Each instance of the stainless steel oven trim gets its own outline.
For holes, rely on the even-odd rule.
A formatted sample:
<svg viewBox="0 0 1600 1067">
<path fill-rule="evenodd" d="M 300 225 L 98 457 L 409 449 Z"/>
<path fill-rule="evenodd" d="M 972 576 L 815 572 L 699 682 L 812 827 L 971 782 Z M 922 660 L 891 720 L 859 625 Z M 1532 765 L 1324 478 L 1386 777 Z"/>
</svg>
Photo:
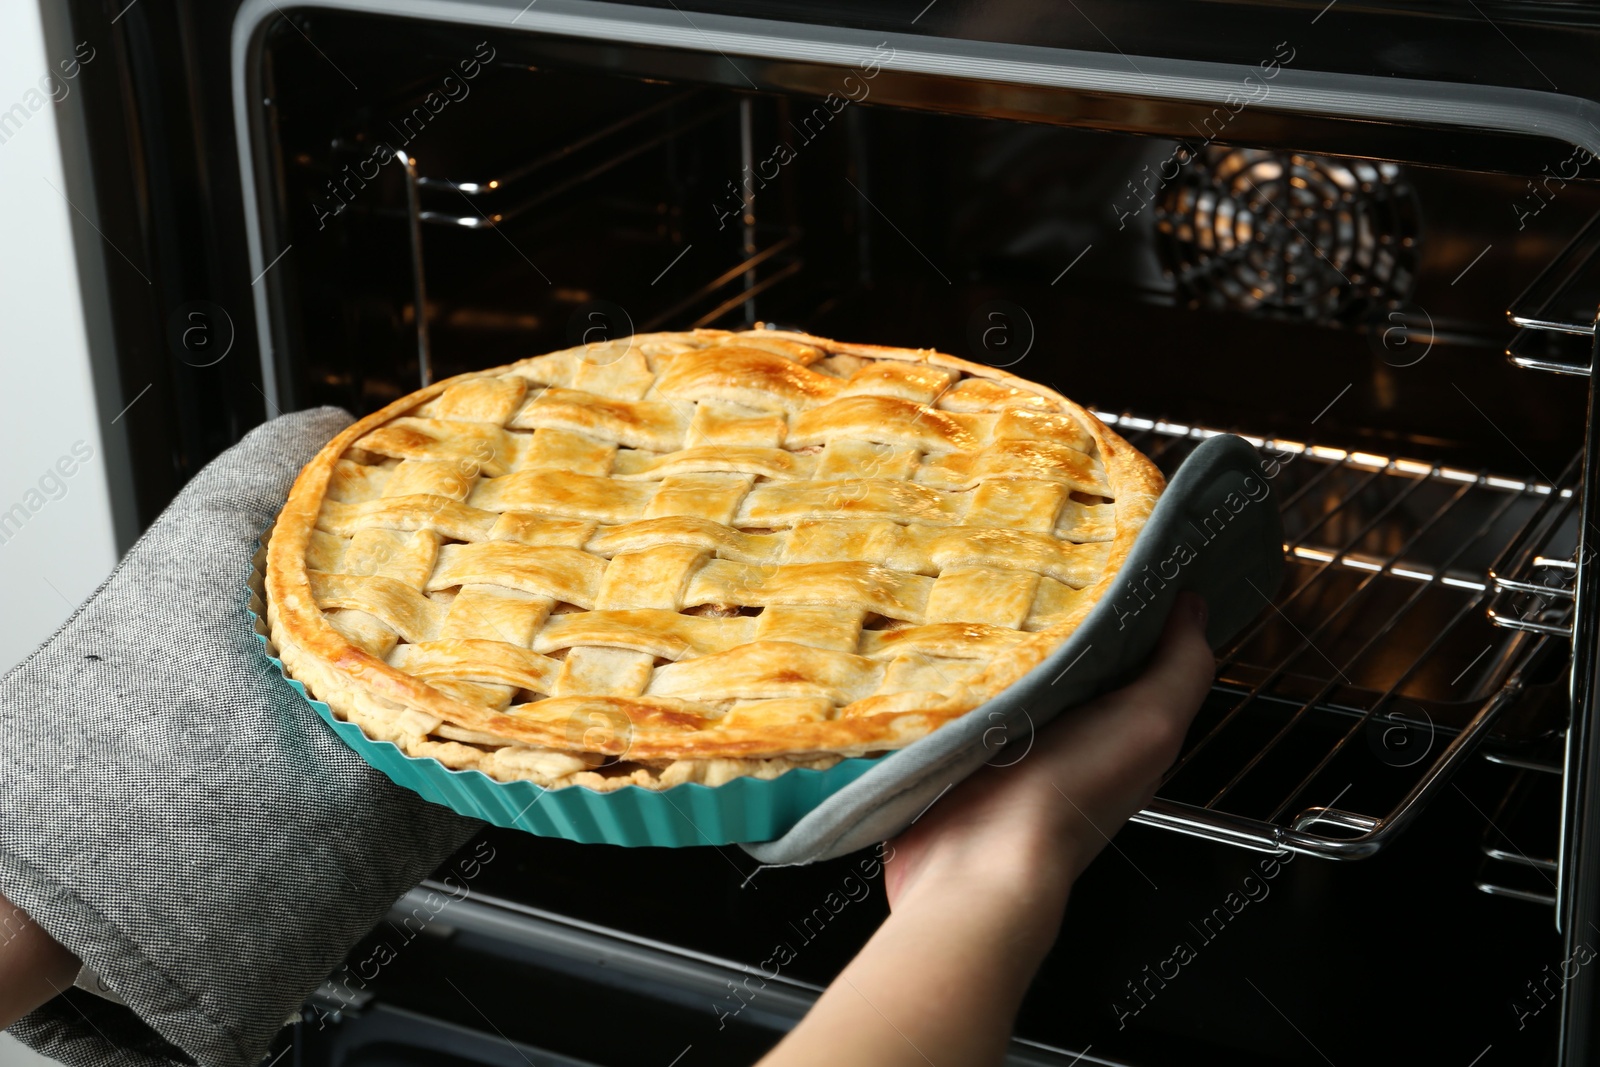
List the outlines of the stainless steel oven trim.
<svg viewBox="0 0 1600 1067">
<path fill-rule="evenodd" d="M 589 0 L 546 0 L 535 5 L 516 0 L 321 0 L 316 4 L 247 0 L 236 13 L 232 43 L 233 102 L 264 390 L 271 410 L 278 408 L 270 303 L 263 281 L 274 260 L 266 255 L 259 194 L 260 110 L 250 105 L 260 97 L 253 60 L 266 24 L 289 7 L 331 9 L 486 26 L 498 29 L 769 59 L 783 59 L 849 67 L 870 61 L 903 72 L 1073 89 L 1105 94 L 1223 105 L 1255 69 L 1248 66 L 970 41 L 738 17 L 632 7 Z M 1456 127 L 1554 139 L 1600 153 L 1600 102 L 1525 89 L 1324 73 L 1284 67 L 1257 106 L 1272 110 Z M 882 43 L 894 51 L 886 57 L 876 49 Z"/>
<path fill-rule="evenodd" d="M 1600 571 L 1589 535 L 1600 521 L 1600 458 L 1595 437 L 1600 431 L 1600 378 L 1589 381 L 1588 450 L 1584 458 L 1582 516 L 1585 534 L 1579 548 L 1572 634 L 1573 652 L 1570 685 L 1571 717 L 1565 740 L 1555 909 L 1557 926 L 1563 935 L 1566 958 L 1574 958 L 1579 947 L 1588 947 L 1592 933 L 1600 936 L 1600 901 L 1595 900 L 1600 881 L 1600 860 L 1594 847 L 1584 847 L 1584 836 L 1593 835 L 1600 820 L 1600 791 L 1593 779 L 1600 771 L 1600 733 L 1594 721 L 1594 710 L 1600 703 L 1600 616 Z M 1571 1064 L 1595 1062 L 1600 1036 L 1593 1024 L 1594 1007 L 1600 999 L 1600 981 L 1591 969 L 1580 969 L 1562 999 L 1560 1063 Z M 1600 349 L 1599 333 L 1594 344 Z"/>
</svg>

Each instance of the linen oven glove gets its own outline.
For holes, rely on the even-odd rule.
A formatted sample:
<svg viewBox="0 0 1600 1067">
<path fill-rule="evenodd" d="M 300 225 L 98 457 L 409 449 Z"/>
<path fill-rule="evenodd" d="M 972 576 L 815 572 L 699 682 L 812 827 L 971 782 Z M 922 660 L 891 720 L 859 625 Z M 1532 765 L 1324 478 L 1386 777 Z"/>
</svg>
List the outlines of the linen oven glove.
<svg viewBox="0 0 1600 1067">
<path fill-rule="evenodd" d="M 391 783 L 341 743 L 263 654 L 247 613 L 247 580 L 260 535 L 273 522 L 300 467 L 352 419 L 340 409 L 324 408 L 281 417 L 256 429 L 197 474 L 62 629 L 4 678 L 0 707 L 6 752 L 0 763 L 0 892 L 85 963 L 128 1007 L 75 991 L 56 998 L 11 1028 L 23 1041 L 48 1056 L 76 1064 L 256 1064 L 281 1026 L 396 900 L 482 827 Z"/>
</svg>

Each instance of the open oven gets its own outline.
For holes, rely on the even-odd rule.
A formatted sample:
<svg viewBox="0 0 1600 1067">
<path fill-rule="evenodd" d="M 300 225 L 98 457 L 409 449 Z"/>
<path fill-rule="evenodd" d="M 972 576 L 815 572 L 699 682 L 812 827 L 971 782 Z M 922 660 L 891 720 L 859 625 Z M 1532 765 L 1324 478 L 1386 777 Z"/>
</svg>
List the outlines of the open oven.
<svg viewBox="0 0 1600 1067">
<path fill-rule="evenodd" d="M 119 503 L 130 530 L 149 520 L 185 476 L 267 414 L 330 402 L 363 414 L 435 378 L 630 331 L 766 323 L 864 342 L 935 347 L 1044 381 L 1091 407 L 1169 474 L 1206 435 L 1231 431 L 1255 443 L 1283 501 L 1288 576 L 1220 659 L 1214 690 L 1159 796 L 1083 878 L 1012 1043 L 1015 1063 L 1600 1063 L 1594 945 L 1600 941 L 1600 737 L 1593 728 L 1600 636 L 1595 395 L 1588 385 L 1600 287 L 1600 106 L 1584 54 L 1597 43 L 1594 15 L 1405 5 L 1073 5 L 922 3 L 868 10 L 775 2 L 613 5 L 567 0 L 343 0 L 209 4 L 71 2 L 72 34 L 106 41 L 120 78 L 85 89 L 86 188 L 110 246 L 136 250 L 149 284 L 110 253 L 86 271 L 104 296 L 100 380 L 116 408 L 151 387 L 121 422 L 135 490 Z M 763 869 L 734 849 L 639 853 L 490 832 L 399 905 L 282 1038 L 301 1063 L 748 1063 L 790 1026 L 883 916 L 882 892 L 835 892 L 865 879 L 869 856 L 800 869 Z M 792 967 L 753 986 L 752 969 L 780 941 L 799 947 Z"/>
</svg>

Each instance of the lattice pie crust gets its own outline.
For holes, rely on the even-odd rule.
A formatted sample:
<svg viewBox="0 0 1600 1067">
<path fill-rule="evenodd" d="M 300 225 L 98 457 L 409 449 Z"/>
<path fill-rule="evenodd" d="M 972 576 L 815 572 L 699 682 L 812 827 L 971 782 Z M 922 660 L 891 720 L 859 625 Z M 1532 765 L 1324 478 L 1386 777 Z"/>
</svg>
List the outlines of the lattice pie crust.
<svg viewBox="0 0 1600 1067">
<path fill-rule="evenodd" d="M 782 331 L 652 333 L 546 355 L 434 384 L 359 421 L 332 441 L 302 471 L 270 539 L 265 586 L 271 635 L 289 672 L 341 715 L 408 753 L 498 777 L 602 789 L 763 777 L 902 747 L 1002 691 L 1066 639 L 1109 585 L 1164 484 L 1149 461 L 1082 408 L 1036 383 L 939 353 L 852 345 Z"/>
</svg>

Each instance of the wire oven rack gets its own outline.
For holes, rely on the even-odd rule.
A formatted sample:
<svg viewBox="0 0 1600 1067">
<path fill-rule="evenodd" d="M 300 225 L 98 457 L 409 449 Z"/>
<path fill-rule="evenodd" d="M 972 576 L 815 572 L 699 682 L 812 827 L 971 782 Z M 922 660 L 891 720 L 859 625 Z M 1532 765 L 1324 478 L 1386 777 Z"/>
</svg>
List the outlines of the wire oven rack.
<svg viewBox="0 0 1600 1067">
<path fill-rule="evenodd" d="M 1475 889 L 1493 896 L 1549 906 L 1556 904 L 1556 880 L 1559 874 L 1557 821 L 1552 816 L 1559 803 L 1562 773 L 1561 761 L 1545 753 L 1529 758 L 1486 752 L 1485 757 L 1509 770 L 1510 778 L 1492 812 L 1486 816 L 1479 848 L 1482 857 L 1474 881 Z"/>
<path fill-rule="evenodd" d="M 738 116 L 742 173 L 749 173 L 753 165 L 752 101 L 707 102 L 705 93 L 691 89 L 667 97 L 533 159 L 464 181 L 427 173 L 416 157 L 398 151 L 393 154 L 403 173 L 406 201 L 404 210 L 396 213 L 407 222 L 419 384 L 431 384 L 434 370 L 424 244 L 428 226 L 479 231 L 500 230 L 538 208 L 689 131 L 723 118 Z M 742 238 L 742 257 L 727 269 L 633 327 L 639 333 L 667 327 L 703 328 L 742 308 L 746 322 L 754 322 L 756 298 L 802 271 L 801 232 L 785 225 L 758 224 L 749 191 L 738 227 Z M 339 145 L 348 153 L 360 149 L 357 141 Z"/>
<path fill-rule="evenodd" d="M 1290 574 L 1279 597 L 1263 589 L 1263 614 L 1228 648 L 1220 650 L 1218 680 L 1176 767 L 1137 821 L 1227 844 L 1266 851 L 1292 850 L 1333 858 L 1360 858 L 1378 851 L 1414 818 L 1527 685 L 1527 670 L 1544 641 L 1568 633 L 1575 538 L 1569 531 L 1579 466 L 1576 459 L 1552 482 L 1456 469 L 1420 461 L 1245 434 L 1279 476 Z M 802 268 L 795 235 L 779 235 L 678 303 L 667 314 L 709 325 Z M 1221 431 L 1122 413 L 1097 412 L 1170 475 L 1199 441 Z M 411 217 L 418 305 L 424 305 L 420 223 L 413 198 Z M 426 325 L 418 323 L 419 366 L 429 378 Z"/>
<path fill-rule="evenodd" d="M 1410 823 L 1524 689 L 1541 647 L 1562 629 L 1570 599 L 1519 576 L 1533 563 L 1562 562 L 1576 544 L 1573 516 L 1580 462 L 1576 457 L 1552 483 L 1314 444 L 1240 434 L 1259 449 L 1283 511 L 1288 569 L 1281 591 L 1261 590 L 1262 613 L 1218 655 L 1218 678 L 1174 768 L 1136 821 L 1235 846 L 1348 859 L 1372 855 Z M 1200 440 L 1223 431 L 1124 413 L 1096 412 L 1170 474 Z"/>
<path fill-rule="evenodd" d="M 1137 821 L 1228 844 L 1266 851 L 1291 850 L 1333 858 L 1359 858 L 1378 851 L 1413 819 L 1528 684 L 1528 671 L 1544 643 L 1569 631 L 1576 536 L 1571 530 L 1579 468 L 1577 458 L 1553 481 L 1527 479 L 1242 433 L 1262 452 L 1284 510 L 1288 575 L 1282 591 L 1262 590 L 1262 613 L 1220 656 L 1217 682 L 1173 770 Z M 563 149 L 490 179 L 462 182 L 420 172 L 415 159 L 403 156 L 416 307 L 428 308 L 422 242 L 426 224 L 490 230 L 638 153 L 642 141 L 616 153 L 616 137 L 673 114 L 667 133 L 721 118 L 726 108 L 705 105 L 693 92 L 673 97 Z M 759 228 L 747 203 L 742 261 L 637 328 L 649 331 L 666 322 L 708 325 L 741 308 L 753 318 L 753 297 L 802 269 L 798 234 Z M 1222 431 L 1124 413 L 1098 412 L 1170 474 L 1201 439 Z M 427 314 L 415 316 L 421 381 L 433 377 Z M 750 157 L 750 102 L 738 106 L 742 158 Z M 448 211 L 423 207 L 429 193 L 456 207 Z M 1536 314 L 1521 326 L 1546 329 Z M 1586 230 L 1600 246 L 1600 225 Z"/>
</svg>

